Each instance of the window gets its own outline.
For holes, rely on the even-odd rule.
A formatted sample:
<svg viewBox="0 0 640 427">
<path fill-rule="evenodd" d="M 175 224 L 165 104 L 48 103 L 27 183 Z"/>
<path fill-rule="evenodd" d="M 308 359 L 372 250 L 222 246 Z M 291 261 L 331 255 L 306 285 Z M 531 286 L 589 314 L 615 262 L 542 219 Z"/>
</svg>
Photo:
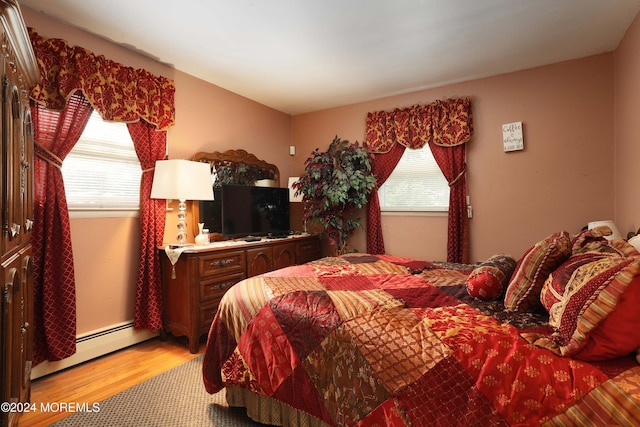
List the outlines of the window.
<svg viewBox="0 0 640 427">
<path fill-rule="evenodd" d="M 139 185 L 142 171 L 129 133 L 125 123 L 105 122 L 94 110 L 80 139 L 64 160 L 62 168 L 68 206 L 70 210 L 139 210 Z"/>
<path fill-rule="evenodd" d="M 408 212 L 434 211 L 439 212 L 448 212 L 450 190 L 447 181 L 436 162 L 427 144 L 422 149 L 414 150 L 406 148 L 400 161 L 386 182 L 382 185 L 378 191 L 380 201 L 381 211 Z"/>
</svg>

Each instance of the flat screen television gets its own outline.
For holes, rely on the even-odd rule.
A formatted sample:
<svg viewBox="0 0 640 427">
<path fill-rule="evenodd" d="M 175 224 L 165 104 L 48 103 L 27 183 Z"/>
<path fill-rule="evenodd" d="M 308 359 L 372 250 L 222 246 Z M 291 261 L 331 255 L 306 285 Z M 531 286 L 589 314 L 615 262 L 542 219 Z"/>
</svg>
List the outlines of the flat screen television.
<svg viewBox="0 0 640 427">
<path fill-rule="evenodd" d="M 208 201 L 199 201 L 199 221 L 204 224 L 204 228 L 209 230 L 210 233 L 222 233 L 222 192 L 220 188 L 214 188 L 214 200 Z"/>
<path fill-rule="evenodd" d="M 200 218 L 211 233 L 220 233 L 226 237 L 256 236 L 283 237 L 290 233 L 290 221 L 289 188 L 264 187 L 237 185 L 224 185 L 214 192 L 214 201 L 204 201 L 200 203 Z"/>
</svg>

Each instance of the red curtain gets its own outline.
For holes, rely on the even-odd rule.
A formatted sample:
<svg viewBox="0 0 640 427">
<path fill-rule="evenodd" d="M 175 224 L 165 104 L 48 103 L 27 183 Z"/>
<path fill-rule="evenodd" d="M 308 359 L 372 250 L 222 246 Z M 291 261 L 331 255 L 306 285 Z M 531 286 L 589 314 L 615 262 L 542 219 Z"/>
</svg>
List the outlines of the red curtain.
<svg viewBox="0 0 640 427">
<path fill-rule="evenodd" d="M 91 104 L 78 92 L 72 95 L 63 111 L 59 112 L 48 110 L 42 105 L 31 102 L 31 109 L 34 125 L 35 152 L 34 167 L 34 221 L 32 239 L 34 266 L 34 365 L 46 360 L 57 361 L 76 353 L 76 300 L 73 259 L 68 211 L 61 168 L 62 162 L 80 137 L 89 119 L 92 109 Z"/>
<path fill-rule="evenodd" d="M 166 213 L 166 205 L 164 200 L 150 198 L 154 173 L 155 161 L 164 159 L 166 151 L 166 131 L 157 131 L 154 126 L 141 120 L 135 123 L 129 123 L 128 128 L 134 144 L 143 172 L 140 185 L 140 263 L 137 277 L 134 322 L 134 329 L 147 329 L 154 331 L 162 329 L 162 292 L 160 264 L 157 254 L 157 249 L 163 242 Z"/>
<path fill-rule="evenodd" d="M 449 147 L 440 146 L 432 143 L 429 145 L 433 155 L 449 184 L 450 189 L 448 223 L 447 261 L 452 262 L 468 263 L 469 259 L 469 224 L 467 211 L 466 194 L 466 144 L 462 144 Z"/>
<path fill-rule="evenodd" d="M 372 192 L 368 206 L 367 225 L 367 252 L 370 254 L 385 254 L 384 240 L 382 234 L 380 205 L 377 191 L 380 187 L 388 178 L 400 160 L 404 152 L 405 148 L 402 144 L 394 144 L 388 153 L 378 153 L 373 156 L 372 167 L 372 173 L 376 178 L 376 186 Z"/>
<path fill-rule="evenodd" d="M 137 329 L 160 330 L 162 305 L 159 267 L 157 257 L 157 244 L 161 243 L 164 224 L 164 203 L 149 199 L 153 174 L 148 172 L 152 170 L 155 160 L 163 158 L 166 150 L 166 130 L 175 122 L 175 108 L 174 103 L 175 87 L 172 80 L 152 74 L 145 70 L 127 67 L 77 46 L 69 46 L 65 40 L 42 38 L 30 27 L 29 34 L 42 79 L 29 91 L 33 109 L 41 113 L 69 115 L 68 104 L 79 96 L 86 104 L 94 107 L 104 119 L 132 124 L 129 128 L 144 172 L 141 182 L 141 250 L 134 319 Z M 35 299 L 35 310 L 41 314 L 33 328 L 40 331 L 40 341 L 49 347 L 64 348 L 64 351 L 43 351 L 33 359 L 57 360 L 75 353 L 75 292 L 73 261 L 70 240 L 62 234 L 69 234 L 69 224 L 61 174 L 45 171 L 35 177 L 36 194 L 54 195 L 65 202 L 59 223 L 52 229 L 46 217 L 34 215 L 33 248 L 41 247 L 44 252 L 34 252 L 34 277 L 46 278 L 48 294 Z M 58 170 L 67 151 L 62 156 L 36 149 L 36 155 L 46 159 L 45 163 Z M 89 112 L 84 122 L 77 118 L 78 122 L 64 126 L 80 128 L 79 137 L 89 117 Z M 35 121 L 36 142 L 40 132 L 49 132 Z M 56 334 L 65 336 L 65 345 L 58 345 Z M 58 182 L 49 180 L 48 173 L 56 174 Z M 48 254 L 57 256 L 55 262 L 47 258 Z M 56 303 L 50 305 L 47 298 Z"/>
<path fill-rule="evenodd" d="M 368 113 L 366 123 L 366 146 L 372 153 L 388 153 L 397 144 L 413 149 L 421 148 L 428 143 L 440 168 L 447 179 L 451 188 L 450 195 L 448 234 L 447 262 L 468 262 L 468 221 L 466 207 L 465 157 L 466 153 L 464 144 L 470 140 L 473 130 L 471 104 L 469 98 L 464 99 L 451 99 L 436 101 L 427 105 L 416 105 L 403 109 L 396 109 L 390 112 L 382 111 Z M 368 230 L 368 239 L 383 235 L 379 224 L 374 223 L 378 230 Z M 379 203 L 376 197 L 375 202 Z"/>
</svg>

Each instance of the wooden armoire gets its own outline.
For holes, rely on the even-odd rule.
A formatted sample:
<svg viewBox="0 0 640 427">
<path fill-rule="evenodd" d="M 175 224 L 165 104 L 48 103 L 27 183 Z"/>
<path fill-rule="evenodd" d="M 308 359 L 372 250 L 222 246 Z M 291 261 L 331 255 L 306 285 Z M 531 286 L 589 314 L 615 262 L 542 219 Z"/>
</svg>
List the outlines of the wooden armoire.
<svg viewBox="0 0 640 427">
<path fill-rule="evenodd" d="M 20 403 L 29 401 L 33 338 L 33 264 L 30 239 L 33 222 L 33 129 L 29 104 L 29 90 L 39 79 L 37 64 L 19 6 L 15 0 L 0 0 L 0 37 L 2 81 L 1 149 L 0 154 L 2 239 L 0 245 L 0 270 L 2 279 L 1 296 L 0 337 L 0 403 L 4 405 L 0 413 L 2 426 L 17 425 L 20 413 L 13 411 L 20 408 Z"/>
</svg>

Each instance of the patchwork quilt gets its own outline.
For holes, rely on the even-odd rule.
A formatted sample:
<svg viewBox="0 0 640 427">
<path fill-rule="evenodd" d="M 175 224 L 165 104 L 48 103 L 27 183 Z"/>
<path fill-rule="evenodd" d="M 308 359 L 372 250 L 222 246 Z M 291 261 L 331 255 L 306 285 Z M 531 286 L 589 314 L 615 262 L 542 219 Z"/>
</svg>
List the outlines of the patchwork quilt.
<svg viewBox="0 0 640 427">
<path fill-rule="evenodd" d="M 427 262 L 383 255 L 352 254 L 340 257 L 332 257 L 246 279 L 230 289 L 223 298 L 209 334 L 203 365 L 204 388 L 212 394 L 226 387 L 239 387 L 276 400 L 334 426 L 381 426 L 640 425 L 640 364 L 631 356 L 604 362 L 589 363 L 558 355 L 528 343 L 520 334 L 549 330 L 546 314 L 506 312 L 500 301 L 484 302 L 469 296 L 464 285 L 474 266 Z"/>
</svg>

